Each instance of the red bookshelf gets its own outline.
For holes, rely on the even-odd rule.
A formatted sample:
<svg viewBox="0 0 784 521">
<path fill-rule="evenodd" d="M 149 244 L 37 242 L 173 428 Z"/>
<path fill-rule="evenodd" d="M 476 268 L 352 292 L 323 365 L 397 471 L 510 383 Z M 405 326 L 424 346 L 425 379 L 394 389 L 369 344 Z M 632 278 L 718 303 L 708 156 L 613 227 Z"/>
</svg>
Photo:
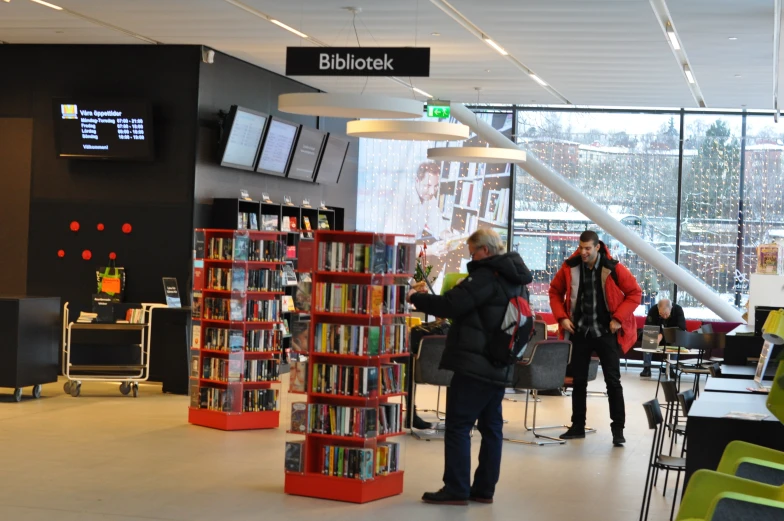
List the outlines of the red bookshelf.
<svg viewBox="0 0 784 521">
<path fill-rule="evenodd" d="M 193 291 L 193 330 L 191 352 L 190 404 L 188 418 L 191 424 L 224 430 L 240 430 L 278 428 L 280 413 L 280 359 L 282 344 L 280 296 L 284 294 L 282 269 L 285 255 L 285 234 L 271 231 L 196 229 L 195 236 Z"/>
<path fill-rule="evenodd" d="M 311 270 L 313 286 L 307 369 L 299 368 L 300 378 L 304 378 L 305 401 L 292 403 L 292 423 L 287 431 L 285 492 L 289 494 L 357 503 L 363 503 L 401 494 L 403 489 L 401 445 L 393 442 L 394 438 L 404 434 L 401 397 L 405 395 L 404 359 L 409 356 L 408 334 L 405 322 L 408 312 L 403 286 L 414 273 L 415 247 L 411 236 L 357 232 L 318 231 L 307 249 L 300 248 L 299 265 Z"/>
</svg>

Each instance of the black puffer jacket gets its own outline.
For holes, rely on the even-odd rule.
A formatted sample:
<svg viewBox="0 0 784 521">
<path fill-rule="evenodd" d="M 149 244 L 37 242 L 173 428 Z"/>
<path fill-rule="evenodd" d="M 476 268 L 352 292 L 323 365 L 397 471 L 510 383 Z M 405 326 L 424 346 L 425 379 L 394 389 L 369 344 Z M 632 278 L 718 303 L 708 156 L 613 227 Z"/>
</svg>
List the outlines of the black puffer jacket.
<svg viewBox="0 0 784 521">
<path fill-rule="evenodd" d="M 447 337 L 446 348 L 440 364 L 441 368 L 499 386 L 510 386 L 513 380 L 513 366 L 495 367 L 487 357 L 485 348 L 489 332 L 499 328 L 510 297 L 518 295 L 522 289 L 527 297 L 524 286 L 532 281 L 532 276 L 518 253 L 512 252 L 470 262 L 467 267 L 469 275 L 463 282 L 442 296 L 423 293 L 412 294 L 411 301 L 418 310 L 438 317 L 454 319 Z"/>
</svg>

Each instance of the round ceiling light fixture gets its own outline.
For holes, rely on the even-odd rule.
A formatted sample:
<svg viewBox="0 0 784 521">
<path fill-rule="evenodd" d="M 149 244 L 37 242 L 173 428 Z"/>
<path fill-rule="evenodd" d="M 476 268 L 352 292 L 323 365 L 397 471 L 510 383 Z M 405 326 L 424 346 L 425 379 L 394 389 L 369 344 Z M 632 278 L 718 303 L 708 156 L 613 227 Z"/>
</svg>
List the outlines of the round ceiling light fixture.
<svg viewBox="0 0 784 521">
<path fill-rule="evenodd" d="M 394 140 L 435 141 L 461 141 L 469 138 L 470 128 L 464 124 L 436 122 L 418 120 L 414 121 L 388 120 L 356 120 L 347 123 L 347 135 L 354 137 Z"/>
<path fill-rule="evenodd" d="M 514 148 L 482 147 L 438 147 L 428 149 L 427 154 L 427 158 L 435 161 L 454 162 L 479 163 L 502 163 L 525 162 L 527 158 L 526 152 L 522 150 Z"/>
<path fill-rule="evenodd" d="M 316 93 L 290 93 L 280 95 L 278 99 L 278 109 L 282 112 L 304 115 L 353 119 L 358 118 L 375 118 L 384 119 L 417 118 L 422 117 L 424 109 L 423 102 L 413 99 L 371 95 Z"/>
</svg>

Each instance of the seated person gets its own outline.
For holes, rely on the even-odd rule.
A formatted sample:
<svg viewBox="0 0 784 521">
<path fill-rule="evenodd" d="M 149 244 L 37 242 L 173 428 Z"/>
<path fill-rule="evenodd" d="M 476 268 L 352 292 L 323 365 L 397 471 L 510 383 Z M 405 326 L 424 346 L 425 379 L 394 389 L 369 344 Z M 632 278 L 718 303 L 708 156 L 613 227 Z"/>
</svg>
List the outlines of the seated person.
<svg viewBox="0 0 784 521">
<path fill-rule="evenodd" d="M 686 332 L 685 316 L 682 307 L 676 304 L 672 304 L 669 299 L 662 299 L 653 307 L 648 312 L 645 325 L 659 325 L 660 332 L 658 337 L 660 346 L 663 339 L 663 328 L 676 327 Z M 644 365 L 640 377 L 651 377 L 651 367 L 652 353 L 644 353 Z"/>
</svg>

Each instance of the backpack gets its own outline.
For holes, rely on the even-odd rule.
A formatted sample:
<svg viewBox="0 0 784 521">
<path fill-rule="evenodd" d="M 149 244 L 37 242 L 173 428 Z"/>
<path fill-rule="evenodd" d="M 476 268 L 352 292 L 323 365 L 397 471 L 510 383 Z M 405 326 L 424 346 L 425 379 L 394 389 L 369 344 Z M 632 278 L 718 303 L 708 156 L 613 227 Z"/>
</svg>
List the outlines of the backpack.
<svg viewBox="0 0 784 521">
<path fill-rule="evenodd" d="M 499 327 L 489 332 L 489 340 L 487 346 L 488 357 L 493 364 L 500 367 L 511 365 L 519 361 L 534 333 L 534 315 L 525 296 L 525 285 L 521 286 L 520 295 L 510 297 L 503 285 L 500 284 L 504 292 L 509 300 L 506 307 Z"/>
</svg>

